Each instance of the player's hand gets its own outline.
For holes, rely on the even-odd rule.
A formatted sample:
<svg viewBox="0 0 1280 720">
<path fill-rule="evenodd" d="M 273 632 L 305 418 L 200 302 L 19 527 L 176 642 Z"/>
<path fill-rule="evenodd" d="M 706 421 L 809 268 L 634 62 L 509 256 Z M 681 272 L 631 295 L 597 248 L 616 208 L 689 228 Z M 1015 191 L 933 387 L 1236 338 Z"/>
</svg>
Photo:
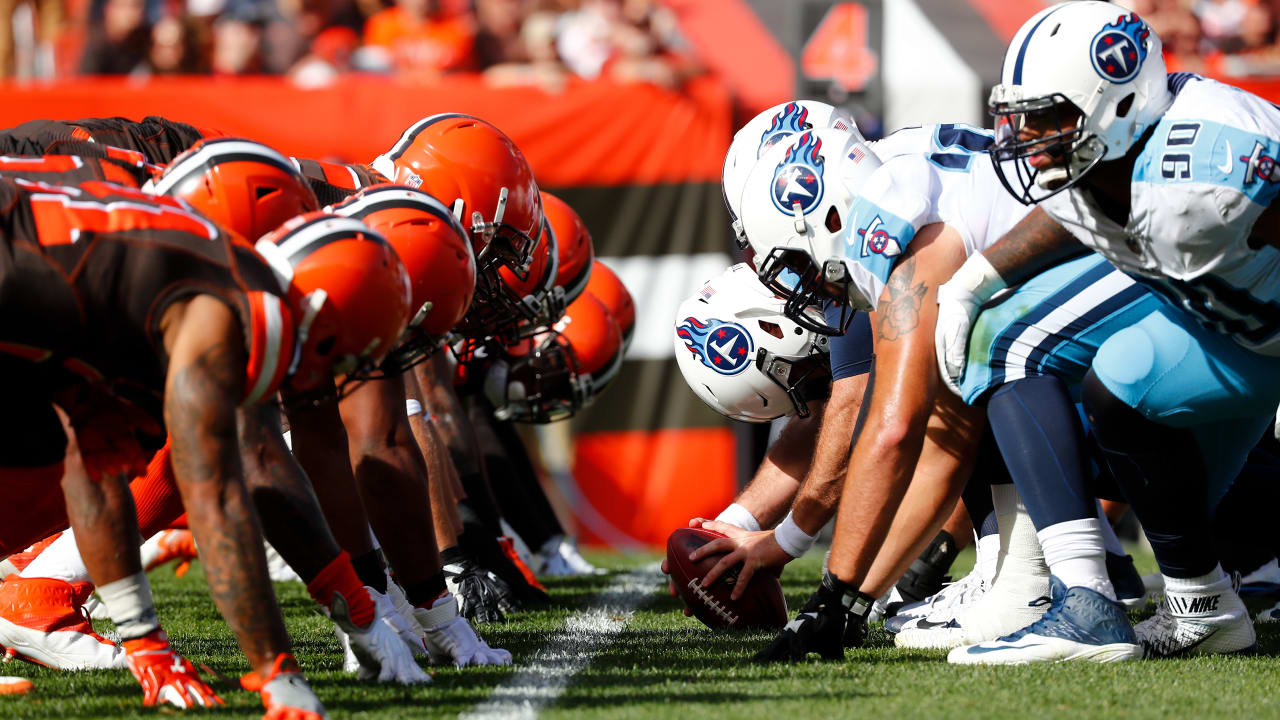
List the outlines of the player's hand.
<svg viewBox="0 0 1280 720">
<path fill-rule="evenodd" d="M 964 375 L 967 359 L 967 349 L 970 333 L 981 306 L 979 298 L 963 287 L 948 282 L 940 285 L 937 292 L 938 312 L 935 334 L 935 351 L 940 374 L 947 387 L 957 396 L 961 396 L 959 384 Z"/>
<path fill-rule="evenodd" d="M 306 681 L 296 660 L 290 654 L 282 653 L 276 659 L 269 675 L 264 678 L 254 671 L 241 677 L 241 685 L 246 690 L 259 692 L 266 711 L 262 720 L 327 720 L 328 716 L 323 706 Z"/>
<path fill-rule="evenodd" d="M 158 629 L 142 637 L 123 642 L 127 666 L 144 690 L 143 705 L 148 706 L 167 703 L 182 709 L 198 706 L 207 707 L 224 703 L 200 677 L 198 672 L 189 661 L 173 651 L 163 630 Z"/>
<path fill-rule="evenodd" d="M 504 582 L 491 573 L 476 565 L 473 561 L 468 560 L 464 562 L 445 564 L 446 583 L 450 592 L 457 596 L 462 616 L 480 623 L 496 623 L 505 621 L 504 611 L 511 611 L 511 590 Z"/>
<path fill-rule="evenodd" d="M 346 634 L 350 649 L 358 661 L 358 677 L 362 679 L 375 679 L 380 683 L 394 682 L 405 685 L 430 683 L 431 679 L 418 666 L 414 660 L 412 650 L 402 639 L 394 621 L 400 618 L 388 596 L 364 586 L 375 606 L 375 615 L 366 627 L 356 626 L 346 611 L 346 604 L 336 592 L 329 614 L 341 631 Z"/>
<path fill-rule="evenodd" d="M 695 562 L 709 555 L 728 553 L 702 578 L 701 585 L 707 588 L 736 566 L 741 564 L 731 595 L 732 600 L 738 600 L 758 569 L 779 572 L 783 566 L 794 558 L 779 546 L 772 530 L 750 532 L 735 528 L 738 532 L 733 536 L 714 540 L 702 546 L 690 554 L 690 560 Z M 710 522 L 703 526 L 718 531 L 722 523 Z"/>
<path fill-rule="evenodd" d="M 456 597 L 448 593 L 429 608 L 415 608 L 414 617 L 426 633 L 425 640 L 429 656 L 433 665 L 450 663 L 460 667 L 471 665 L 511 665 L 511 654 L 503 649 L 490 647 L 475 631 L 465 618 L 459 617 Z"/>
<path fill-rule="evenodd" d="M 754 656 L 754 661 L 763 663 L 804 661 L 810 653 L 817 653 L 826 660 L 843 660 L 845 646 L 853 647 L 862 646 L 866 636 L 866 614 L 873 600 L 859 593 L 848 584 L 838 580 L 833 574 L 826 573 L 819 588 L 772 642 Z M 851 613 L 849 608 L 857 602 L 861 612 Z"/>
</svg>

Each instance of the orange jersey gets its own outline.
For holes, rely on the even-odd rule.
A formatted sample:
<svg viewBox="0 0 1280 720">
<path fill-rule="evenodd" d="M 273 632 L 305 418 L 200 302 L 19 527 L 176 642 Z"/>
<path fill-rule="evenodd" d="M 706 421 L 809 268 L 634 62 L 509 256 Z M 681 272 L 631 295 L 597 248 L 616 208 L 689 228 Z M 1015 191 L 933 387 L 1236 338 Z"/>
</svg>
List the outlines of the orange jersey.
<svg viewBox="0 0 1280 720">
<path fill-rule="evenodd" d="M 473 69 L 475 32 L 471 23 L 464 17 L 430 18 L 420 21 L 411 20 L 398 6 L 380 11 L 371 17 L 366 24 L 364 44 L 384 47 L 391 53 L 397 68 L 410 71 L 415 70 L 455 71 Z"/>
</svg>

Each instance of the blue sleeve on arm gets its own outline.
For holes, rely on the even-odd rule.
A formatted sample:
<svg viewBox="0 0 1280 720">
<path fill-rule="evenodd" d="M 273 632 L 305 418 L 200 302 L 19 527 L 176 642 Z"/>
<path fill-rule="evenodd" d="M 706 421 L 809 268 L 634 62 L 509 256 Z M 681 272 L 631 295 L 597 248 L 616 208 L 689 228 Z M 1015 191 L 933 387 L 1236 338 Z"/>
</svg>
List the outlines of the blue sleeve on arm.
<svg viewBox="0 0 1280 720">
<path fill-rule="evenodd" d="M 831 337 L 829 343 L 829 355 L 832 380 L 835 381 L 869 372 L 873 353 L 871 328 L 868 313 L 857 312 L 851 320 L 845 335 Z"/>
</svg>

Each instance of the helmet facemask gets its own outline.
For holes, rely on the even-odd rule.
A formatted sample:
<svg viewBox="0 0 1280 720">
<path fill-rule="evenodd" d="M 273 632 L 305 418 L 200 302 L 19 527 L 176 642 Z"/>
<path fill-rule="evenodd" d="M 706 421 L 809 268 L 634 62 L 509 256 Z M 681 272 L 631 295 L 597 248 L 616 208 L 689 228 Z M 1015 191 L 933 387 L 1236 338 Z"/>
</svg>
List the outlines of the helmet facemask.
<svg viewBox="0 0 1280 720">
<path fill-rule="evenodd" d="M 851 279 L 842 262 L 833 258 L 819 265 L 810 253 L 802 249 L 780 245 L 773 248 L 765 259 L 760 262 L 758 276 L 763 284 L 778 296 L 785 298 L 784 315 L 804 329 L 827 336 L 844 335 L 855 311 L 848 301 Z M 835 314 L 834 320 L 826 314 L 828 310 Z"/>
<path fill-rule="evenodd" d="M 756 368 L 772 382 L 781 388 L 793 405 L 796 415 L 803 418 L 809 416 L 807 401 L 824 399 L 829 396 L 831 379 L 829 359 L 825 351 L 826 337 L 821 337 L 818 342 L 825 349 L 820 352 L 815 352 L 803 357 L 791 357 L 775 354 L 763 347 L 759 348 L 755 362 Z"/>
<path fill-rule="evenodd" d="M 1085 130 L 1085 116 L 1078 106 L 1061 93 L 1026 99 L 1018 98 L 1017 88 L 1001 85 L 993 89 L 989 110 L 995 117 L 995 141 L 989 152 L 997 175 L 1008 192 L 1025 205 L 1033 205 L 1073 187 L 1107 156 L 1107 145 L 1095 134 Z M 1049 156 L 1050 164 L 1037 168 L 1030 161 L 1039 156 Z"/>
</svg>

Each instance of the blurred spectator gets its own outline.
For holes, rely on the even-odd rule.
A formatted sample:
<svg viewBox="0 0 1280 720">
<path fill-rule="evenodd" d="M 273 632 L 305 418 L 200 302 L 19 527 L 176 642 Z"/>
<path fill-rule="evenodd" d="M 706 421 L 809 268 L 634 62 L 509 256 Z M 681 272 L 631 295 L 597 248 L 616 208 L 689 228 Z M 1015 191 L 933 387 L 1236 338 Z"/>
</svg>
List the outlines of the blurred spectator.
<svg viewBox="0 0 1280 720">
<path fill-rule="evenodd" d="M 8 78 L 20 73 L 26 75 L 46 73 L 52 69 L 52 49 L 62 25 L 64 13 L 62 0 L 0 0 L 0 78 Z M 31 40 L 38 33 L 40 43 L 32 48 Z M 19 57 L 23 50 L 28 57 Z M 18 13 L 20 7 L 26 11 L 22 14 Z"/>
<path fill-rule="evenodd" d="M 477 30 L 475 45 L 477 62 L 489 83 L 496 86 L 536 85 L 553 92 L 562 89 L 567 77 L 567 72 L 555 49 L 556 30 L 558 13 L 545 11 L 530 12 L 529 0 L 475 0 L 475 11 Z"/>
<path fill-rule="evenodd" d="M 441 8 L 439 0 L 396 0 L 394 6 L 381 11 L 370 18 L 365 26 L 364 39 L 366 45 L 379 48 L 386 52 L 393 67 L 403 72 L 418 74 L 436 74 L 442 72 L 474 69 L 474 50 L 475 30 L 471 18 L 465 15 L 450 15 Z"/>
<path fill-rule="evenodd" d="M 359 36 L 348 27 L 332 27 L 323 31 L 316 37 L 311 46 L 311 51 L 289 70 L 289 74 L 294 83 L 300 87 L 309 88 L 322 87 L 331 83 L 341 74 L 351 70 L 353 56 L 359 43 Z"/>
<path fill-rule="evenodd" d="M 676 87 L 689 75 L 696 71 L 671 11 L 651 0 L 583 0 L 578 10 L 567 13 L 561 18 L 556 47 L 565 64 L 577 75 L 590 79 L 601 77 L 627 82 L 647 82 L 670 88 Z"/>
<path fill-rule="evenodd" d="M 215 22 L 213 33 L 213 44 L 211 62 L 211 71 L 217 75 L 242 75 L 260 72 L 262 67 L 261 40 L 261 29 L 256 24 L 232 17 L 224 17 Z"/>
<path fill-rule="evenodd" d="M 1193 10 L 1200 22 L 1203 39 L 1204 50 L 1215 50 L 1229 53 L 1242 49 L 1241 35 L 1245 18 L 1249 11 L 1249 4 L 1243 0 L 1197 0 Z"/>
<path fill-rule="evenodd" d="M 151 33 L 151 43 L 145 70 L 151 73 L 160 75 L 173 74 L 190 74 L 208 71 L 203 65 L 195 33 L 186 20 L 172 15 L 165 15 L 152 26 Z"/>
<path fill-rule="evenodd" d="M 81 61 L 80 72 L 84 74 L 127 74 L 142 66 L 147 59 L 151 33 L 151 29 L 146 17 L 144 0 L 108 0 L 103 7 L 102 22 L 91 27 L 86 47 Z"/>
</svg>

